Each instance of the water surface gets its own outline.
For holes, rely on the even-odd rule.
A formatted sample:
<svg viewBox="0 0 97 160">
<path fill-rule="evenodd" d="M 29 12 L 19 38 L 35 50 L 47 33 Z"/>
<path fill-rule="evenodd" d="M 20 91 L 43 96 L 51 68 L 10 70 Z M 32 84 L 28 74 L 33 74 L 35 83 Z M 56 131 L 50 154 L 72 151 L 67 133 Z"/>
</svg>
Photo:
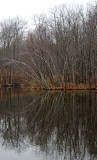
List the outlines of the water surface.
<svg viewBox="0 0 97 160">
<path fill-rule="evenodd" d="M 92 92 L 49 92 L 42 92 L 38 93 L 35 91 L 20 90 L 14 89 L 15 90 L 9 89 L 2 89 L 0 92 L 0 159 L 5 160 L 48 160 L 97 160 L 97 92 L 92 91 Z"/>
</svg>

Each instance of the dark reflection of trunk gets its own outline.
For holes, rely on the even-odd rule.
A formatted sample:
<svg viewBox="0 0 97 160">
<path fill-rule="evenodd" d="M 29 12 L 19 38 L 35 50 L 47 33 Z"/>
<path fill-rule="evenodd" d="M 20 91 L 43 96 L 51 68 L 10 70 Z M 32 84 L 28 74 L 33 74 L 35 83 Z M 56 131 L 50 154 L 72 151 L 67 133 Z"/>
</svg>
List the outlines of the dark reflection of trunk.
<svg viewBox="0 0 97 160">
<path fill-rule="evenodd" d="M 97 158 L 97 92 L 79 92 L 63 93 L 65 92 L 57 93 L 48 92 L 46 93 L 34 93 L 28 94 L 27 92 L 15 91 L 11 90 L 9 93 L 9 91 L 1 97 L 0 106 L 0 132 L 2 136 L 4 145 L 9 148 L 13 148 L 19 151 L 21 151 L 30 145 L 34 143 L 36 145 L 41 147 L 39 148 L 47 153 L 47 154 L 55 152 L 56 154 L 65 158 L 68 157 L 68 159 L 78 159 L 79 157 L 84 160 L 87 153 L 91 156 Z"/>
</svg>

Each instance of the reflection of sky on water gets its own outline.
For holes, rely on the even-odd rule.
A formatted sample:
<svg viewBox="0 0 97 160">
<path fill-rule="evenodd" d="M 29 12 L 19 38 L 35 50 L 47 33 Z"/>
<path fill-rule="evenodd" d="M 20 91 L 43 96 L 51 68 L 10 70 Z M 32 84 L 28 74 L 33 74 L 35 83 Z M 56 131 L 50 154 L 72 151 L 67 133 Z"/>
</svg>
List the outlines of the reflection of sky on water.
<svg viewBox="0 0 97 160">
<path fill-rule="evenodd" d="M 42 152 L 40 156 L 40 154 L 38 150 L 39 150 L 38 147 L 34 146 L 29 147 L 31 148 L 25 149 L 27 150 L 21 153 L 20 154 L 15 152 L 16 151 L 10 150 L 4 150 L 0 145 L 0 159 L 5 160 L 44 160 L 44 155 Z"/>
<path fill-rule="evenodd" d="M 52 146 L 53 145 L 49 144 L 49 147 L 51 147 L 48 156 L 44 151 L 40 151 L 40 147 L 39 146 L 35 146 L 35 145 L 30 146 L 20 153 L 18 153 L 14 150 L 11 149 L 11 150 L 7 148 L 6 150 L 0 143 L 0 159 L 5 160 L 83 160 L 83 154 L 82 157 L 76 156 L 78 158 L 73 157 L 74 153 L 72 151 L 72 156 L 70 156 L 69 152 L 69 148 L 68 148 L 66 153 L 61 153 L 59 154 L 56 149 L 57 148 L 52 148 Z M 87 150 L 85 151 L 84 160 L 96 160 L 96 158 L 92 156 L 91 157 Z M 80 151 L 83 152 L 83 150 L 84 149 L 80 148 Z"/>
</svg>

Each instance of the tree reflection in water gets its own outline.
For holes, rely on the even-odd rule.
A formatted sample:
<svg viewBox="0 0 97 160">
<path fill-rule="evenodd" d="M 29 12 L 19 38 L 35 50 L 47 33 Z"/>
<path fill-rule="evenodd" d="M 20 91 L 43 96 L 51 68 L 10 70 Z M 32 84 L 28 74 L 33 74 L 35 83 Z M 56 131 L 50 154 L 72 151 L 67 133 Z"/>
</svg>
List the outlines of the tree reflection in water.
<svg viewBox="0 0 97 160">
<path fill-rule="evenodd" d="M 46 155 L 53 157 L 52 159 L 59 159 L 60 156 L 62 160 L 65 159 L 80 159 L 84 160 L 87 156 L 92 159 L 97 158 L 97 92 L 66 92 L 54 93 L 50 92 L 42 93 L 38 93 L 32 92 L 32 93 L 21 91 L 14 91 L 10 90 L 5 92 L 4 91 L 0 92 L 0 133 L 3 146 L 7 148 L 13 149 L 20 152 L 26 149 L 32 145 L 40 146 L 40 150 L 45 151 Z"/>
</svg>

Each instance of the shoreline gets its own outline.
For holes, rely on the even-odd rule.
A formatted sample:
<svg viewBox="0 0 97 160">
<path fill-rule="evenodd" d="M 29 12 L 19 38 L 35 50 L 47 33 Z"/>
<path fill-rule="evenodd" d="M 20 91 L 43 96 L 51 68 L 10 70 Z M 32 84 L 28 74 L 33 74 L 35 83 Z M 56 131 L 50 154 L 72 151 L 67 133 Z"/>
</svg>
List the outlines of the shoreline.
<svg viewBox="0 0 97 160">
<path fill-rule="evenodd" d="M 84 86 L 86 87 L 82 86 L 84 87 L 76 86 L 72 87 L 68 88 L 70 87 L 65 88 L 67 87 L 52 87 L 46 88 L 42 86 L 34 86 L 26 85 L 22 84 L 24 85 L 20 84 L 15 85 L 13 84 L 8 84 L 4 85 L 0 85 L 0 88 L 15 88 L 13 89 L 17 88 L 24 89 L 22 88 L 27 89 L 33 89 L 38 90 L 53 91 L 68 91 L 69 90 L 74 91 L 72 90 L 77 91 L 90 91 L 92 90 L 96 91 L 97 89 L 97 87 L 91 86 L 92 87 L 86 86 L 88 87 Z"/>
<path fill-rule="evenodd" d="M 97 88 L 86 88 L 88 89 L 81 88 L 83 89 L 79 88 L 48 88 L 50 89 L 44 88 L 40 88 L 36 87 L 38 88 L 32 88 L 32 87 L 29 89 L 41 90 L 54 91 L 65 91 L 72 90 L 76 90 L 81 91 L 79 90 L 83 91 L 81 90 L 88 91 L 92 90 L 96 91 L 97 89 Z"/>
</svg>

